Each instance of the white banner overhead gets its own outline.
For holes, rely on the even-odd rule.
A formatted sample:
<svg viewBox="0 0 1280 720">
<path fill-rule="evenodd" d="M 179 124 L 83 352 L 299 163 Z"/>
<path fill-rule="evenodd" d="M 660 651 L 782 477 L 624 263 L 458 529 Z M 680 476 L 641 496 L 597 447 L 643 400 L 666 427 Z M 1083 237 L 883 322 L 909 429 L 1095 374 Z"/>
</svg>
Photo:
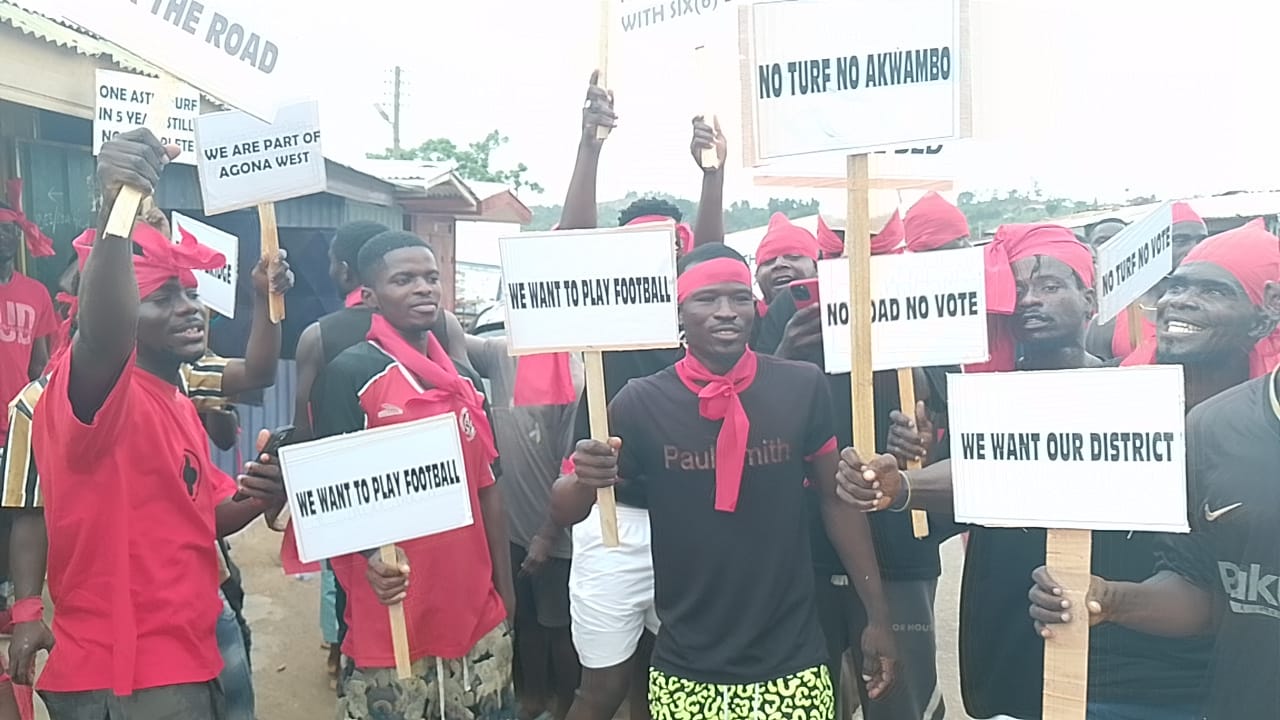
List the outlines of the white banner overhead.
<svg viewBox="0 0 1280 720">
<path fill-rule="evenodd" d="M 271 4 L 242 0 L 46 0 L 44 11 L 60 16 L 126 49 L 208 95 L 266 121 L 274 119 L 277 106 L 289 98 L 290 85 L 279 80 L 282 76 L 299 77 L 298 68 L 302 63 L 292 48 L 297 45 L 265 8 Z"/>
<path fill-rule="evenodd" d="M 981 247 L 933 252 L 875 256 L 871 257 L 872 336 L 872 368 L 876 371 L 903 368 L 957 365 L 985 361 L 988 353 L 984 259 Z M 818 262 L 819 298 L 822 308 L 822 329 L 825 370 L 832 375 L 851 372 L 849 314 L 849 266 L 847 257 Z"/>
<path fill-rule="evenodd" d="M 679 346 L 679 327 L 677 313 L 675 257 L 676 235 L 670 223 L 595 230 L 528 233 L 500 238 L 509 352 L 513 355 L 572 350 L 619 350 Z"/>
<path fill-rule="evenodd" d="M 156 78 L 99 68 L 96 72 L 96 103 L 93 134 L 93 151 L 96 156 L 102 144 L 120 134 L 146 125 L 148 112 L 161 81 Z M 182 152 L 173 161 L 179 164 L 196 165 L 195 138 L 195 123 L 200 111 L 199 93 L 191 86 L 181 85 L 163 124 L 165 130 L 159 137 L 160 143 L 177 145 Z"/>
<path fill-rule="evenodd" d="M 745 156 L 749 165 L 776 158 L 826 152 L 863 153 L 879 149 L 962 137 L 965 133 L 961 115 L 968 93 L 961 74 L 963 39 L 961 35 L 961 0 L 788 0 L 784 2 L 765 2 L 739 7 L 743 63 L 744 113 L 752 130 Z M 823 32 L 822 28 L 840 28 L 840 32 Z"/>
<path fill-rule="evenodd" d="M 264 123 L 247 114 L 235 111 L 207 114 L 199 117 L 196 127 L 199 175 L 205 215 L 210 215 L 324 191 L 327 186 L 326 166 L 321 150 L 318 104 L 313 101 L 282 108 L 273 124 Z"/>
<path fill-rule="evenodd" d="M 955 520 L 987 526 L 1165 532 L 1188 532 L 1185 466 L 1185 414 L 1182 366 L 1157 365 L 1145 367 L 948 375 L 948 397 Z"/>
<path fill-rule="evenodd" d="M 1172 204 L 1164 203 L 1147 217 L 1128 226 L 1097 249 L 1097 259 L 1099 322 L 1107 322 L 1121 313 L 1125 308 L 1138 299 L 1172 271 L 1173 254 L 1172 235 Z"/>
</svg>

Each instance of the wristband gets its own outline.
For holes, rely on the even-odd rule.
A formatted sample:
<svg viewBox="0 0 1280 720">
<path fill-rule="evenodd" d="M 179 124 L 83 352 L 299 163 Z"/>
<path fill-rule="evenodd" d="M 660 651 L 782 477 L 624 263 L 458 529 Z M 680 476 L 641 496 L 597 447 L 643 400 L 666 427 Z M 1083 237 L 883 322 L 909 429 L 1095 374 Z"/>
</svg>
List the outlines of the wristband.
<svg viewBox="0 0 1280 720">
<path fill-rule="evenodd" d="M 895 507 L 891 505 L 888 509 L 891 512 L 900 513 L 906 510 L 910 507 L 910 503 L 912 492 L 910 477 L 907 471 L 899 470 L 902 480 L 902 484 L 906 491 L 901 504 Z"/>
<path fill-rule="evenodd" d="M 17 624 L 29 622 L 42 621 L 44 617 L 44 608 L 42 599 L 39 597 L 28 597 L 17 601 L 11 609 L 11 618 L 13 623 Z"/>
</svg>

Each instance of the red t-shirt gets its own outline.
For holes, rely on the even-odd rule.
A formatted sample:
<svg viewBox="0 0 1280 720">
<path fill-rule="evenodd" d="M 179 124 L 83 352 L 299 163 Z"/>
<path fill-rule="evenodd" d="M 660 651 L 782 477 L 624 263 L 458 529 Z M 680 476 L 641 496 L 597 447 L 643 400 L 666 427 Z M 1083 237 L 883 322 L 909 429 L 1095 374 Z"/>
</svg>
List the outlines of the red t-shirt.
<svg viewBox="0 0 1280 720">
<path fill-rule="evenodd" d="M 344 351 L 326 368 L 320 393 L 314 395 L 318 435 L 327 436 L 452 413 L 457 416 L 474 522 L 469 526 L 397 544 L 406 554 L 412 575 L 404 606 L 411 658 L 436 657 L 463 658 L 477 642 L 506 618 L 506 608 L 492 581 L 493 569 L 478 496 L 479 489 L 493 485 L 495 481 L 467 411 L 456 401 L 425 401 L 423 389 L 395 360 L 367 341 Z M 387 668 L 395 665 L 387 606 L 380 604 L 366 576 L 368 561 L 363 555 L 355 554 L 329 559 L 336 577 L 348 594 L 345 617 L 349 628 L 342 650 L 361 668 Z"/>
<path fill-rule="evenodd" d="M 211 462 L 204 428 L 190 399 L 175 386 L 135 366 L 132 357 L 91 425 L 82 424 L 72 411 L 68 391 L 71 352 L 57 362 L 33 420 L 33 446 L 42 483 L 48 532 L 48 583 L 56 610 L 53 628 L 56 644 L 38 684 L 40 689 L 63 692 L 114 689 L 118 695 L 157 686 L 210 681 L 223 668 L 214 630 L 220 611 L 215 506 L 236 492 L 236 484 Z"/>
<path fill-rule="evenodd" d="M 28 372 L 34 341 L 57 333 L 58 322 L 49 293 L 41 283 L 15 271 L 9 283 L 0 283 L 0 404 L 6 409 L 0 416 L 0 430 L 7 432 L 8 422 L 7 404 L 31 381 Z"/>
</svg>

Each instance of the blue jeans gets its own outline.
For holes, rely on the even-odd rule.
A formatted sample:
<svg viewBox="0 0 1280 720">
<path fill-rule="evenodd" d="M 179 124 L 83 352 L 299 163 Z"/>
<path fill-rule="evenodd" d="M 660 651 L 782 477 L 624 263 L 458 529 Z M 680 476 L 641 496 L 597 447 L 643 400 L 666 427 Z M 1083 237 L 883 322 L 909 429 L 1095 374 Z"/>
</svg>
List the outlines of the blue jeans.
<svg viewBox="0 0 1280 720">
<path fill-rule="evenodd" d="M 219 677 L 225 697 L 226 720 L 255 720 L 255 703 L 252 677 L 240 627 L 233 610 L 220 593 L 223 604 L 223 610 L 218 620 L 216 633 L 219 649 L 224 663 L 224 667 Z"/>
<path fill-rule="evenodd" d="M 1200 720 L 1201 715 L 1195 708 L 1184 706 L 1159 706 L 1113 703 L 1090 702 L 1087 706 L 1087 720 Z"/>
</svg>

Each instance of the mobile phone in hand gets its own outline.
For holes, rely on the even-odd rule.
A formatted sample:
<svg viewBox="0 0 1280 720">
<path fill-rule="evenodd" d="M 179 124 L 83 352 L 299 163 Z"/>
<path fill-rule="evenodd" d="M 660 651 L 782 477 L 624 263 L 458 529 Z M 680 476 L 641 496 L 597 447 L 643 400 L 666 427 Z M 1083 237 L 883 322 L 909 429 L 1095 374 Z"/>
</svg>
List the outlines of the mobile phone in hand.
<svg viewBox="0 0 1280 720">
<path fill-rule="evenodd" d="M 286 425 L 277 428 L 272 431 L 266 443 L 263 448 L 255 457 L 266 454 L 277 458 L 280 447 L 286 444 L 296 430 L 295 426 L 291 425 Z M 249 499 L 247 495 L 242 491 L 238 491 L 233 497 L 233 501 L 239 502 Z"/>
<path fill-rule="evenodd" d="M 815 277 L 810 279 L 794 280 L 788 284 L 789 291 L 795 301 L 796 308 L 800 309 L 818 304 L 819 300 L 818 289 L 818 281 Z"/>
</svg>

